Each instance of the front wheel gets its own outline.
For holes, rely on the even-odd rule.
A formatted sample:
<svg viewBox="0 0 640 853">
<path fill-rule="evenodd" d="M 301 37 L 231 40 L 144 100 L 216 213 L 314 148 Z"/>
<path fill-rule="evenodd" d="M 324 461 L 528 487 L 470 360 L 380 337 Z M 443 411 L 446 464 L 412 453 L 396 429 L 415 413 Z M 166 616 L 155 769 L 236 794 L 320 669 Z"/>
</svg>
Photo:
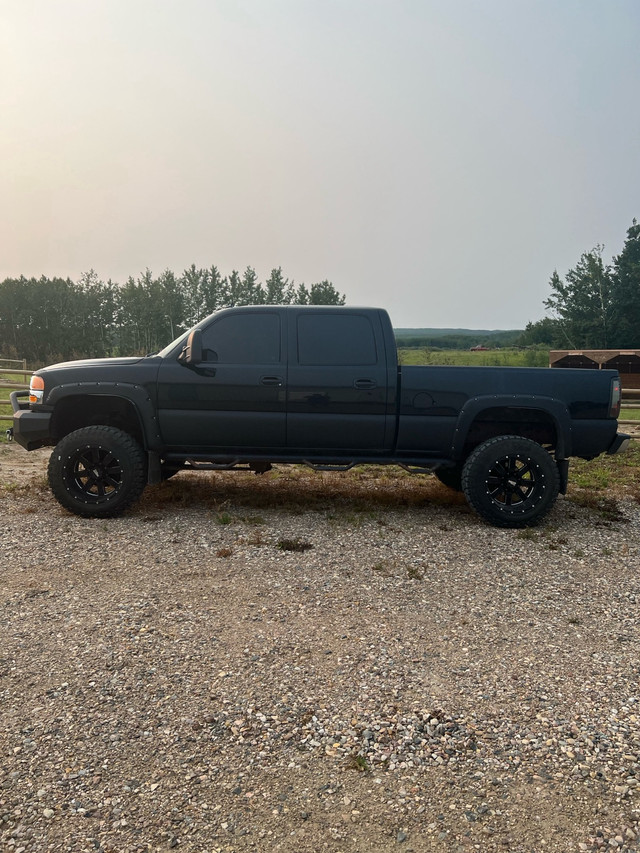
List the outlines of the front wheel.
<svg viewBox="0 0 640 853">
<path fill-rule="evenodd" d="M 469 456 L 464 465 L 462 475 L 462 487 L 467 501 L 478 514 L 494 526 L 506 528 L 519 528 L 538 524 L 554 505 L 559 491 L 560 479 L 558 469 L 551 455 L 534 441 L 517 436 L 501 436 L 490 439 L 477 447 Z"/>
<path fill-rule="evenodd" d="M 76 430 L 63 438 L 52 452 L 48 468 L 48 478 L 53 494 L 61 505 L 75 514 L 85 517 L 113 517 L 121 514 L 141 495 L 146 483 L 146 455 L 138 443 L 127 433 L 109 426 L 91 426 Z"/>
</svg>

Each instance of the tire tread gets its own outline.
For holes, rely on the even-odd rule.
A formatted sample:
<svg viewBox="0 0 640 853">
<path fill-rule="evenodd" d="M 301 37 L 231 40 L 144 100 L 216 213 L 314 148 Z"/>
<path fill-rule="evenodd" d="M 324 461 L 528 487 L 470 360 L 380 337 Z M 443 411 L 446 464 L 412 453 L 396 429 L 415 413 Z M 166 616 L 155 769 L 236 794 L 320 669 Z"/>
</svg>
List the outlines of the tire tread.
<svg viewBox="0 0 640 853">
<path fill-rule="evenodd" d="M 465 462 L 462 474 L 462 487 L 466 498 L 471 507 L 483 518 L 495 527 L 508 528 L 521 528 L 539 524 L 554 506 L 560 488 L 560 478 L 557 466 L 551 456 L 543 447 L 533 440 L 516 435 L 503 435 L 489 439 L 474 449 Z M 501 456 L 512 454 L 526 455 L 528 452 L 541 469 L 544 477 L 545 491 L 535 507 L 520 515 L 504 512 L 488 498 L 485 483 L 481 480 L 482 470 L 487 470 L 492 456 L 495 455 L 496 460 Z M 514 443 L 518 449 L 513 448 Z"/>
<path fill-rule="evenodd" d="M 51 454 L 47 470 L 49 485 L 56 500 L 65 508 L 82 517 L 97 517 L 106 518 L 120 516 L 141 496 L 146 484 L 146 454 L 135 439 L 127 433 L 114 427 L 96 425 L 79 429 L 63 437 Z M 64 482 L 64 457 L 81 445 L 98 446 L 109 444 L 117 449 L 119 454 L 125 454 L 127 462 L 131 469 L 129 481 L 114 499 L 103 504 L 85 504 L 71 495 Z"/>
</svg>

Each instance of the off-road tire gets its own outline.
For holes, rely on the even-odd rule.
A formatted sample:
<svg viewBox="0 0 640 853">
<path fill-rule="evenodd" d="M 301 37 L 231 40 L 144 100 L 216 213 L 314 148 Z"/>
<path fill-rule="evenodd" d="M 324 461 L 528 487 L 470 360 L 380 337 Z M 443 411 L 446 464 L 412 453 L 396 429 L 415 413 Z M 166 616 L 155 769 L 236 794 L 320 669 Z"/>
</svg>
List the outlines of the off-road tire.
<svg viewBox="0 0 640 853">
<path fill-rule="evenodd" d="M 537 443 L 529 439 L 512 435 L 492 438 L 477 447 L 468 457 L 462 470 L 462 487 L 467 501 L 478 514 L 492 525 L 504 528 L 518 528 L 537 525 L 554 506 L 559 491 L 560 479 L 557 466 L 551 455 Z"/>
<path fill-rule="evenodd" d="M 113 517 L 121 514 L 140 497 L 146 483 L 147 464 L 145 452 L 135 440 L 127 433 L 109 426 L 89 426 L 70 433 L 59 442 L 52 453 L 48 467 L 48 480 L 54 496 L 63 507 L 78 515 L 85 517 Z"/>
</svg>

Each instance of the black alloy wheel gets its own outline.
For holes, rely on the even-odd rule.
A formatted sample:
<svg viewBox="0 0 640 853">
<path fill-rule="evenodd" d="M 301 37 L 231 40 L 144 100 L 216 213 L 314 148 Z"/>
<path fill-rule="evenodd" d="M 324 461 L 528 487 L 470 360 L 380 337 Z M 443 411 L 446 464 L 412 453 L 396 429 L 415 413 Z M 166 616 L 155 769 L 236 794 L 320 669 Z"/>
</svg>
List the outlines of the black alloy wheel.
<svg viewBox="0 0 640 853">
<path fill-rule="evenodd" d="M 487 440 L 471 453 L 464 465 L 462 479 L 463 490 L 470 505 L 486 520 L 498 527 L 516 528 L 537 525 L 554 505 L 559 491 L 560 479 L 556 463 L 547 451 L 534 441 L 516 436 L 501 436 Z"/>
<path fill-rule="evenodd" d="M 66 475 L 73 484 L 73 488 L 89 502 L 99 502 L 105 499 L 110 499 L 122 485 L 123 479 L 123 473 L 120 461 L 112 452 L 101 447 L 88 446 L 79 450 L 71 456 L 66 468 Z"/>
<path fill-rule="evenodd" d="M 49 461 L 48 476 L 51 489 L 59 503 L 76 514 L 86 517 L 109 517 L 119 515 L 141 495 L 146 482 L 146 456 L 143 450 L 131 436 L 120 430 L 105 426 L 93 426 L 77 430 L 64 437 L 55 448 Z"/>
</svg>

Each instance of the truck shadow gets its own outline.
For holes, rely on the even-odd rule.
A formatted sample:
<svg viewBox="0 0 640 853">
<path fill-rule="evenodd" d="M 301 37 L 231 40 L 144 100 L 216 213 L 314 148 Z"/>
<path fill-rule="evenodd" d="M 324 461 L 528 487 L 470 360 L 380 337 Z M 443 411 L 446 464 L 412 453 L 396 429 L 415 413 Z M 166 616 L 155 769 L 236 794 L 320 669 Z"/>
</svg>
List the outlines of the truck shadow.
<svg viewBox="0 0 640 853">
<path fill-rule="evenodd" d="M 198 506 L 218 510 L 226 504 L 253 509 L 277 508 L 296 513 L 342 509 L 346 511 L 365 513 L 387 508 L 440 506 L 467 507 L 464 496 L 442 485 L 435 477 L 428 475 L 411 475 L 398 468 L 381 469 L 371 466 L 344 472 L 316 472 L 301 466 L 283 466 L 261 475 L 245 472 L 180 472 L 168 481 L 146 489 L 139 506 L 141 512 L 173 506 Z"/>
</svg>

